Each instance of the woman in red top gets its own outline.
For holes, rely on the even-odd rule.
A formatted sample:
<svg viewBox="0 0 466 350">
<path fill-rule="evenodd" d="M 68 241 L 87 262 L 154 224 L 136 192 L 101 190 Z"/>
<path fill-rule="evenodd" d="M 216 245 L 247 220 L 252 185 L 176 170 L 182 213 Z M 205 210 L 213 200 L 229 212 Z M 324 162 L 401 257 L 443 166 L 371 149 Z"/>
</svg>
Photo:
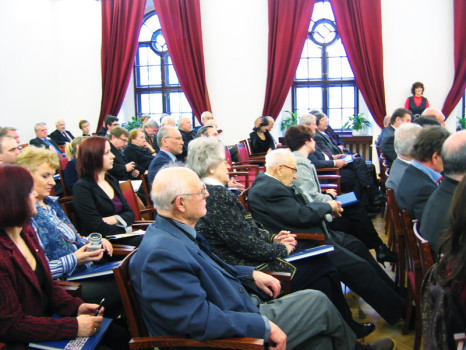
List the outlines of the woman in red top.
<svg viewBox="0 0 466 350">
<path fill-rule="evenodd" d="M 424 110 L 429 107 L 428 99 L 422 96 L 424 91 L 424 86 L 422 82 L 415 82 L 412 86 L 411 91 L 413 95 L 406 100 L 404 107 L 412 112 L 413 116 L 417 115 L 421 115 Z"/>
</svg>

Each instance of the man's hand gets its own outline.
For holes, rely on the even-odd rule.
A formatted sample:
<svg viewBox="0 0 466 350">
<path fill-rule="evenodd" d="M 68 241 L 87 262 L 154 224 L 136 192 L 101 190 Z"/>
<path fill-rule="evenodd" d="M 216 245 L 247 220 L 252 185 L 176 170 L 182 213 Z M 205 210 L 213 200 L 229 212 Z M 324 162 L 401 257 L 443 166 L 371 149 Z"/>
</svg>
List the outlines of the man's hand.
<svg viewBox="0 0 466 350">
<path fill-rule="evenodd" d="M 135 178 L 139 177 L 139 170 L 135 169 L 133 170 L 132 170 L 131 174 L 133 178 Z"/>
<path fill-rule="evenodd" d="M 287 337 L 286 335 L 276 324 L 269 320 L 269 321 L 271 328 L 271 332 L 269 340 L 268 349 L 273 350 L 285 350 L 286 348 L 286 343 Z"/>
<path fill-rule="evenodd" d="M 332 157 L 334 160 L 337 159 L 343 158 L 347 155 L 343 154 L 335 154 L 337 155 L 333 155 Z"/>
<path fill-rule="evenodd" d="M 337 193 L 335 189 L 328 189 L 324 192 L 326 192 L 326 194 L 328 194 L 335 198 L 337 195 Z"/>
<path fill-rule="evenodd" d="M 256 286 L 269 296 L 275 298 L 279 295 L 281 288 L 280 281 L 272 276 L 259 271 L 253 270 L 252 276 L 255 282 Z"/>
<path fill-rule="evenodd" d="M 327 202 L 331 207 L 332 209 L 332 213 L 334 216 L 335 217 L 340 217 L 342 212 L 343 212 L 343 208 L 341 206 L 341 202 L 335 201 L 336 200 L 331 200 Z"/>
<path fill-rule="evenodd" d="M 341 168 L 347 165 L 347 163 L 342 159 L 337 159 L 339 160 L 334 160 L 335 165 L 337 168 Z"/>
</svg>

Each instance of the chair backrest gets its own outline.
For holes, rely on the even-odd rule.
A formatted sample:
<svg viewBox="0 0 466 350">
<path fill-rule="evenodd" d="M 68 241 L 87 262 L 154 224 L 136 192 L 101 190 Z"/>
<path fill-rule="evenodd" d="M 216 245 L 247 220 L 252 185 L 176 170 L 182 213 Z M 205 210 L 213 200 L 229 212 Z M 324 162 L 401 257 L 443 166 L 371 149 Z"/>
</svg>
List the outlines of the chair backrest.
<svg viewBox="0 0 466 350">
<path fill-rule="evenodd" d="M 119 184 L 122 191 L 123 195 L 131 208 L 133 211 L 135 216 L 135 220 L 141 220 L 141 215 L 138 204 L 136 196 L 130 180 L 126 180 L 128 181 L 120 182 L 120 184 Z"/>
<path fill-rule="evenodd" d="M 64 196 L 66 197 L 59 198 L 58 201 L 66 215 L 75 227 L 78 232 L 80 232 L 80 227 L 78 218 L 76 213 L 72 204 L 73 197 L 71 196 Z"/>
<path fill-rule="evenodd" d="M 250 188 L 251 187 L 247 188 L 239 195 L 238 194 L 238 198 L 247 211 L 249 212 L 248 201 L 248 193 Z"/>
<path fill-rule="evenodd" d="M 115 279 L 121 298 L 129 326 L 130 332 L 132 337 L 141 337 L 148 336 L 148 332 L 143 320 L 138 301 L 129 276 L 129 263 L 132 256 L 136 253 L 137 249 L 136 249 L 123 259 L 120 265 L 113 270 Z"/>
<path fill-rule="evenodd" d="M 232 167 L 232 161 L 230 152 L 228 146 L 225 146 L 225 158 L 228 162 L 229 166 Z"/>
<path fill-rule="evenodd" d="M 402 216 L 402 223 L 405 234 L 404 233 L 407 258 L 407 267 L 408 273 L 413 273 L 415 277 L 416 285 L 414 286 L 416 292 L 419 290 L 422 279 L 421 264 L 419 254 L 419 252 L 417 248 L 415 236 L 413 230 L 413 224 L 409 214 L 407 210 L 402 210 L 401 214 Z"/>
<path fill-rule="evenodd" d="M 417 247 L 419 254 L 423 277 L 434 263 L 432 252 L 429 242 L 422 237 L 419 232 L 419 221 L 414 219 L 413 226 L 413 231 L 416 242 Z"/>
<path fill-rule="evenodd" d="M 59 169 L 57 170 L 60 178 L 60 182 L 62 187 L 63 192 L 63 196 L 70 196 L 69 192 L 68 192 L 64 178 L 64 174 L 62 169 Z"/>
<path fill-rule="evenodd" d="M 151 188 L 148 180 L 147 175 L 142 174 L 140 177 L 142 181 L 142 183 L 141 185 L 143 189 L 146 201 L 146 207 L 151 207 L 152 205 L 152 201 L 150 196 Z"/>
<path fill-rule="evenodd" d="M 249 153 L 247 147 L 246 141 L 244 140 L 236 144 L 237 153 L 239 161 L 242 162 L 248 162 L 249 160 Z"/>
</svg>

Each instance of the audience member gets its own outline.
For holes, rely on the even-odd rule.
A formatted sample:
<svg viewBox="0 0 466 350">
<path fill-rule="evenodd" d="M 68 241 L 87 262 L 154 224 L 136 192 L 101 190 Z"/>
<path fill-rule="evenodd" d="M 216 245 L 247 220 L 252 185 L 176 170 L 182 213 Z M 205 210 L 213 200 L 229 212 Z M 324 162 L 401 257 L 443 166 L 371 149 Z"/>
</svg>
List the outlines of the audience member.
<svg viewBox="0 0 466 350">
<path fill-rule="evenodd" d="M 110 144 L 106 138 L 100 137 L 94 137 L 85 139 L 80 145 L 77 158 L 77 167 L 79 178 L 73 188 L 73 204 L 82 234 L 87 235 L 93 232 L 97 232 L 101 233 L 103 237 L 114 234 L 125 233 L 129 230 L 134 221 L 134 214 L 131 208 L 126 201 L 117 182 L 106 172 L 113 167 L 114 156 L 111 150 Z M 123 243 L 137 245 L 139 240 L 129 239 Z"/>
<path fill-rule="evenodd" d="M 291 187 L 297 172 L 295 156 L 288 150 L 284 149 L 277 149 L 266 155 L 266 173 L 260 173 L 249 191 L 249 206 L 252 216 L 266 227 L 271 233 L 277 233 L 283 229 L 293 232 L 304 232 L 323 233 L 326 239 L 326 243 L 334 245 L 335 250 L 328 253 L 328 257 L 337 268 L 343 283 L 360 296 L 369 304 L 390 324 L 394 324 L 405 314 L 405 300 L 399 295 L 395 284 L 373 258 L 364 244 L 356 238 L 344 233 L 327 229 L 324 220 L 327 214 L 339 216 L 342 210 L 339 202 L 333 201 L 327 203 L 317 202 L 306 203 L 305 199 L 300 195 L 296 194 Z M 300 241 L 299 244 L 307 244 Z"/>
<path fill-rule="evenodd" d="M 315 141 L 312 139 L 313 133 L 312 129 L 302 125 L 289 127 L 285 135 L 288 147 L 292 150 L 296 160 L 297 166 L 297 179 L 293 180 L 292 188 L 305 199 L 307 203 L 316 202 L 330 203 L 335 201 L 337 194 L 335 189 L 327 190 L 324 195 L 321 191 L 319 181 L 315 167 L 308 159 L 308 155 L 315 151 Z M 387 261 L 393 263 L 397 262 L 396 255 L 388 249 L 379 237 L 370 218 L 361 203 L 359 202 L 346 206 L 341 217 L 334 218 L 327 226 L 333 230 L 340 231 L 351 234 L 362 241 L 368 249 L 374 249 L 376 253 L 377 261 L 384 264 Z"/>
<path fill-rule="evenodd" d="M 80 143 L 86 139 L 86 137 L 79 136 L 75 138 L 69 145 L 66 150 L 67 152 L 67 156 L 69 160 L 66 165 L 65 169 L 63 172 L 64 180 L 66 188 L 68 194 L 72 195 L 73 191 L 74 184 L 78 181 L 78 175 L 76 165 L 77 159 L 77 155 L 79 148 Z"/>
<path fill-rule="evenodd" d="M 178 129 L 181 134 L 184 143 L 183 146 L 183 150 L 181 154 L 176 157 L 183 162 L 186 158 L 188 151 L 188 144 L 196 137 L 196 133 L 192 128 L 192 123 L 190 118 L 186 117 L 182 117 L 179 121 Z"/>
<path fill-rule="evenodd" d="M 281 144 L 276 142 L 276 141 L 272 135 L 271 132 L 274 126 L 275 122 L 272 116 L 266 116 L 267 119 L 269 124 L 268 125 L 267 129 L 269 132 L 271 136 L 275 146 L 275 148 L 278 148 L 282 146 Z"/>
<path fill-rule="evenodd" d="M 424 88 L 424 84 L 421 82 L 414 82 L 411 89 L 412 96 L 407 98 L 404 108 L 411 111 L 412 116 L 421 115 L 425 109 L 429 107 L 429 103 L 427 98 L 423 97 Z"/>
<path fill-rule="evenodd" d="M 159 127 L 155 120 L 154 120 L 150 118 L 143 124 L 143 130 L 146 142 L 155 150 L 156 153 L 160 152 L 157 144 L 157 134 Z"/>
<path fill-rule="evenodd" d="M 19 146 L 21 146 L 21 144 L 19 134 L 16 128 L 12 127 L 4 127 L 0 129 L 0 135 L 7 134 L 11 137 L 15 139 Z"/>
<path fill-rule="evenodd" d="M 413 123 L 423 127 L 427 125 L 434 126 L 441 126 L 441 124 L 432 116 L 416 116 L 412 122 Z"/>
<path fill-rule="evenodd" d="M 176 127 L 168 125 L 160 129 L 157 136 L 157 143 L 161 151 L 154 157 L 149 166 L 148 173 L 148 180 L 151 186 L 155 176 L 160 169 L 165 165 L 171 162 L 176 162 L 176 156 L 182 153 L 183 143 L 184 143 L 181 135 L 179 131 Z"/>
<path fill-rule="evenodd" d="M 137 170 L 142 174 L 146 175 L 148 172 L 148 168 L 156 153 L 152 147 L 146 140 L 145 135 L 142 129 L 134 129 L 129 132 L 129 143 L 124 149 L 124 154 L 127 160 L 134 163 Z"/>
<path fill-rule="evenodd" d="M 442 145 L 449 135 L 449 133 L 445 128 L 439 127 L 432 127 L 426 126 L 419 133 L 414 143 L 411 155 L 413 159 L 404 174 L 395 190 L 395 194 L 398 205 L 401 209 L 408 209 L 411 219 L 421 220 L 423 211 L 426 203 L 433 191 L 438 188 L 439 183 L 442 179 L 443 164 L 441 154 Z"/>
<path fill-rule="evenodd" d="M 14 164 L 16 159 L 19 153 L 19 146 L 15 139 L 7 134 L 0 134 L 0 164 Z"/>
<path fill-rule="evenodd" d="M 56 122 L 56 130 L 54 131 L 50 134 L 50 138 L 55 141 L 56 144 L 60 145 L 64 145 L 72 141 L 74 138 L 70 131 L 66 130 L 66 126 L 65 121 L 62 119 Z"/>
<path fill-rule="evenodd" d="M 207 121 L 212 120 L 214 120 L 214 117 L 212 113 L 208 111 L 204 111 L 201 115 L 201 121 L 202 125 L 205 125 Z"/>
<path fill-rule="evenodd" d="M 405 171 L 411 163 L 412 159 L 411 155 L 414 143 L 418 135 L 422 129 L 419 125 L 411 123 L 406 123 L 401 125 L 395 130 L 394 139 L 394 147 L 397 157 L 392 164 L 388 179 L 385 184 L 387 188 L 396 189 Z"/>
<path fill-rule="evenodd" d="M 249 135 L 251 147 L 251 153 L 267 153 L 274 149 L 275 149 L 275 144 L 271 135 L 268 130 L 269 121 L 268 121 L 267 117 L 260 117 L 256 119 L 255 124 L 253 130 Z"/>
<path fill-rule="evenodd" d="M 52 140 L 47 137 L 47 127 L 45 123 L 41 122 L 35 124 L 34 129 L 36 136 L 36 138 L 30 140 L 29 144 L 36 147 L 43 147 L 49 149 L 54 152 L 60 155 L 62 154 L 62 153 L 57 144 Z"/>
<path fill-rule="evenodd" d="M 79 128 L 82 132 L 82 136 L 85 137 L 91 137 L 92 135 L 90 132 L 90 125 L 88 121 L 86 120 L 80 120 L 79 123 Z"/>
<path fill-rule="evenodd" d="M 210 125 L 206 126 L 205 125 L 201 127 L 200 127 L 197 132 L 197 137 L 211 137 L 217 140 L 218 142 L 219 138 L 219 135 L 216 129 L 216 127 Z"/>
<path fill-rule="evenodd" d="M 422 216 L 421 223 L 422 221 L 421 232 L 422 236 L 428 240 L 432 249 L 435 260 L 438 258 L 440 237 L 444 231 L 449 225 L 448 215 L 455 190 L 466 174 L 466 130 L 462 130 L 448 137 L 442 147 L 441 153 L 444 170 L 444 176 L 440 184 L 439 188 L 434 191 L 427 201 Z"/>
<path fill-rule="evenodd" d="M 117 126 L 111 130 L 108 137 L 110 142 L 111 152 L 114 156 L 113 167 L 107 171 L 115 178 L 120 181 L 135 179 L 139 177 L 140 171 L 136 169 L 136 165 L 134 161 L 128 161 L 123 152 L 123 150 L 128 143 L 129 132 L 125 128 Z"/>
<path fill-rule="evenodd" d="M 148 115 L 144 115 L 138 120 L 140 121 L 142 126 L 144 126 L 144 125 L 150 118 L 150 116 Z"/>
<path fill-rule="evenodd" d="M 383 128 L 387 128 L 390 124 L 391 115 L 390 117 L 390 115 L 386 115 L 384 118 L 383 123 Z M 380 133 L 377 138 L 377 144 L 380 144 L 380 140 L 382 135 L 382 133 Z"/>
<path fill-rule="evenodd" d="M 431 118 L 437 121 L 443 127 L 445 127 L 445 116 L 442 112 L 442 111 L 436 108 L 432 107 L 427 107 L 422 113 L 421 117 Z"/>
<path fill-rule="evenodd" d="M 328 298 L 318 291 L 302 291 L 264 304 L 255 294 L 249 295 L 244 288 L 246 282 L 248 290 L 259 290 L 274 299 L 280 291 L 280 283 L 272 277 L 249 267 L 228 265 L 212 253 L 205 243 L 196 243 L 206 241 L 194 228 L 198 220 L 206 214 L 205 199 L 208 195 L 204 185 L 191 170 L 184 168 L 166 168 L 157 173 L 152 191 L 152 198 L 159 215 L 154 223 L 148 229 L 141 245 L 129 265 L 129 272 L 149 334 L 156 336 L 179 335 L 201 340 L 240 336 L 262 338 L 275 349 L 295 348 L 310 349 L 336 348 L 341 349 L 355 349 L 355 336 Z"/>
<path fill-rule="evenodd" d="M 118 126 L 119 126 L 118 118 L 112 115 L 107 115 L 104 117 L 104 121 L 103 126 L 97 133 L 98 136 L 108 136 L 112 129 Z"/>
<path fill-rule="evenodd" d="M 255 223 L 250 214 L 248 214 L 236 196 L 225 188 L 229 180 L 228 169 L 228 164 L 225 160 L 225 154 L 222 143 L 204 138 L 195 140 L 190 143 L 187 161 L 188 165 L 201 179 L 205 185 L 209 195 L 206 199 L 207 214 L 198 221 L 195 228 L 206 238 L 214 253 L 228 264 L 254 266 L 259 270 L 288 272 L 292 273 L 291 287 L 292 291 L 308 289 L 314 289 L 322 291 L 333 303 L 348 324 L 359 338 L 365 337 L 376 328 L 373 324 L 359 324 L 354 321 L 349 308 L 343 296 L 337 271 L 325 255 L 318 256 L 289 263 L 283 260 L 291 252 L 296 249 L 296 237 L 287 231 L 281 231 L 277 235 L 273 235 Z"/>
<path fill-rule="evenodd" d="M 339 135 L 330 127 L 329 123 L 328 116 L 321 112 L 317 110 L 313 110 L 309 113 L 316 117 L 316 123 L 318 128 L 314 137 L 315 140 L 323 150 L 333 155 L 338 154 L 345 153 L 349 152 L 345 149 L 343 141 Z M 338 149 L 334 147 L 338 147 Z"/>
<path fill-rule="evenodd" d="M 171 126 L 176 127 L 176 122 L 175 118 L 168 115 L 166 115 L 161 119 L 161 123 L 160 126 L 162 127 L 167 126 Z"/>
<path fill-rule="evenodd" d="M 402 108 L 398 108 L 392 114 L 390 122 L 390 126 L 382 130 L 379 147 L 380 147 L 380 151 L 384 154 L 388 165 L 390 168 L 397 155 L 394 148 L 394 133 L 396 128 L 405 123 L 410 123 L 412 113 L 408 109 Z"/>
</svg>

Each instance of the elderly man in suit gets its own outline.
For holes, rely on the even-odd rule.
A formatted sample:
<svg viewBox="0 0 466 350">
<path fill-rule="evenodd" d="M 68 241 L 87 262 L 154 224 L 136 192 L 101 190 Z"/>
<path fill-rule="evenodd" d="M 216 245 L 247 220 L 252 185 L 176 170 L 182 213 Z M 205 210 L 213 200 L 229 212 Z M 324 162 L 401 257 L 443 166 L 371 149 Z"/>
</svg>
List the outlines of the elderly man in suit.
<svg viewBox="0 0 466 350">
<path fill-rule="evenodd" d="M 42 122 L 38 122 L 40 123 L 35 124 L 34 129 L 36 136 L 36 138 L 30 140 L 30 145 L 32 145 L 36 147 L 43 147 L 49 149 L 54 152 L 60 155 L 62 154 L 59 147 L 58 146 L 53 140 L 47 137 L 48 130 L 46 124 Z"/>
<path fill-rule="evenodd" d="M 388 166 L 390 167 L 397 156 L 396 152 L 394 148 L 394 133 L 396 128 L 405 123 L 411 123 L 412 112 L 404 108 L 397 108 L 393 113 L 390 120 L 390 124 L 387 128 L 383 129 L 380 138 L 380 149 L 385 155 Z"/>
<path fill-rule="evenodd" d="M 148 180 L 151 186 L 155 176 L 162 167 L 167 164 L 171 162 L 176 162 L 177 160 L 176 156 L 182 153 L 184 144 L 183 139 L 179 131 L 176 127 L 169 125 L 161 127 L 157 135 L 157 143 L 160 149 L 159 153 L 157 154 L 151 162 L 148 169 Z"/>
<path fill-rule="evenodd" d="M 128 143 L 129 132 L 125 128 L 117 126 L 111 130 L 108 138 L 109 140 L 112 154 L 115 156 L 114 161 L 113 168 L 109 170 L 109 173 L 118 180 L 121 181 L 135 179 L 139 177 L 139 170 L 135 169 L 135 161 L 128 162 L 128 161 L 122 151 Z"/>
<path fill-rule="evenodd" d="M 249 206 L 253 218 L 260 222 L 272 233 L 276 233 L 283 229 L 293 232 L 304 232 L 325 233 L 326 243 L 335 245 L 335 251 L 328 253 L 328 256 L 337 269 L 343 282 L 364 299 L 390 324 L 394 324 L 404 315 L 405 301 L 398 293 L 394 283 L 381 268 L 369 252 L 366 246 L 358 239 L 342 232 L 328 230 L 324 221 L 327 214 L 339 216 L 341 211 L 340 203 L 335 201 L 307 203 L 301 194 L 296 194 L 291 187 L 297 173 L 297 164 L 294 156 L 288 149 L 280 149 L 269 152 L 266 156 L 266 173 L 259 174 L 249 191 Z"/>
<path fill-rule="evenodd" d="M 448 227 L 449 221 L 449 212 L 453 195 L 458 184 L 466 175 L 466 130 L 462 130 L 448 137 L 443 145 L 441 153 L 444 169 L 444 177 L 438 189 L 435 190 L 427 201 L 421 220 L 422 224 L 420 229 L 422 236 L 429 241 L 435 259 L 438 259 L 440 238 L 444 230 Z"/>
<path fill-rule="evenodd" d="M 445 128 L 438 126 L 425 126 L 418 135 L 413 146 L 412 156 L 413 160 L 404 173 L 397 188 L 395 190 L 395 195 L 399 208 L 408 210 L 411 218 L 421 220 L 423 211 L 427 201 L 432 193 L 437 189 L 442 179 L 443 163 L 441 155 L 442 145 L 449 135 L 449 133 Z"/>
<path fill-rule="evenodd" d="M 50 134 L 50 138 L 55 141 L 58 145 L 64 145 L 67 143 L 71 142 L 74 138 L 70 131 L 66 130 L 66 126 L 65 121 L 62 119 L 56 122 L 56 130 L 54 131 Z"/>
<path fill-rule="evenodd" d="M 271 349 L 281 350 L 286 348 L 317 349 L 355 349 L 355 337 L 326 296 L 320 292 L 306 290 L 264 303 L 255 293 L 249 296 L 245 288 L 251 291 L 259 291 L 275 299 L 280 291 L 280 283 L 274 278 L 250 267 L 228 265 L 211 252 L 204 239 L 195 229 L 196 222 L 206 214 L 206 198 L 208 194 L 203 184 L 194 172 L 185 168 L 166 168 L 157 173 L 152 191 L 152 198 L 158 213 L 156 221 L 148 228 L 138 251 L 130 261 L 129 272 L 138 298 L 145 323 L 151 335 L 179 335 L 201 340 L 228 337 L 248 337 L 263 338 Z"/>
<path fill-rule="evenodd" d="M 415 139 L 422 129 L 420 125 L 409 123 L 401 124 L 395 131 L 394 145 L 397 157 L 391 165 L 389 177 L 386 183 L 386 187 L 392 189 L 396 189 L 405 171 L 411 163 L 412 159 L 411 154 Z"/>
</svg>

